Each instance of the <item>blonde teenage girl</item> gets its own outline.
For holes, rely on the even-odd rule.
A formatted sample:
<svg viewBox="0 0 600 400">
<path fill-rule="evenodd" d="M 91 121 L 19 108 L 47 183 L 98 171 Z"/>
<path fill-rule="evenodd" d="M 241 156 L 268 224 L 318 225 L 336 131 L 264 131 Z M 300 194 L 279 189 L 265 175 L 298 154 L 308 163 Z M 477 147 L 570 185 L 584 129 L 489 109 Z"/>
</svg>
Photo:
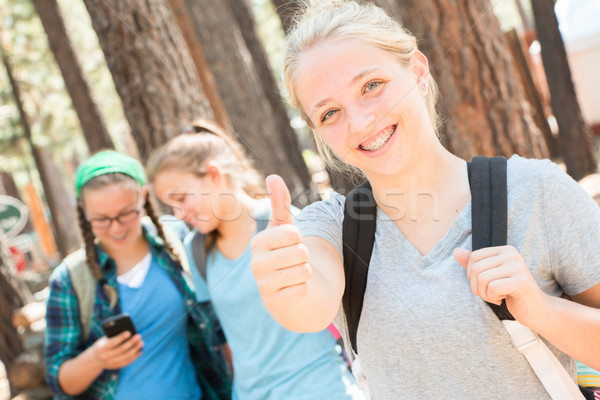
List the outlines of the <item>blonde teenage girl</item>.
<svg viewBox="0 0 600 400">
<path fill-rule="evenodd" d="M 360 398 L 358 390 L 336 345 L 336 340 L 325 328 L 315 333 L 294 333 L 284 328 L 273 319 L 264 306 L 250 268 L 250 240 L 257 232 L 257 227 L 267 222 L 270 216 L 270 203 L 268 199 L 258 200 L 254 196 L 263 193 L 262 180 L 235 143 L 215 127 L 196 134 L 187 134 L 176 137 L 152 155 L 148 164 L 149 173 L 158 197 L 173 208 L 175 215 L 195 227 L 198 232 L 206 236 L 206 242 L 198 245 L 205 246 L 207 263 L 205 279 L 195 266 L 191 266 L 197 289 L 197 295 L 200 300 L 210 299 L 214 305 L 233 355 L 234 385 L 234 398 L 263 400 L 268 399 L 343 399 Z M 193 252 L 186 239 L 191 260 Z"/>
<path fill-rule="evenodd" d="M 548 399 L 548 394 L 523 355 L 515 348 L 501 322 L 482 300 L 498 304 L 504 298 L 513 316 L 551 343 L 550 347 L 574 378 L 573 357 L 597 369 L 600 361 L 600 210 L 578 185 L 549 160 L 528 160 L 514 155 L 508 162 L 508 245 L 471 252 L 471 199 L 466 162 L 445 150 L 436 133 L 435 86 L 426 57 L 417 49 L 415 38 L 375 5 L 352 2 L 319 0 L 307 9 L 289 36 L 283 72 L 291 100 L 311 128 L 326 157 L 341 160 L 362 172 L 371 184 L 377 207 L 377 226 L 357 338 L 359 360 L 374 399 L 450 398 L 455 399 Z M 252 240 L 252 268 L 267 310 L 285 327 L 298 332 L 318 331 L 334 320 L 347 339 L 347 327 L 341 304 L 344 287 L 342 244 L 343 196 L 337 195 L 304 209 L 295 224 L 288 212 L 289 194 L 282 180 L 274 175 L 266 181 L 278 221 Z"/>
</svg>

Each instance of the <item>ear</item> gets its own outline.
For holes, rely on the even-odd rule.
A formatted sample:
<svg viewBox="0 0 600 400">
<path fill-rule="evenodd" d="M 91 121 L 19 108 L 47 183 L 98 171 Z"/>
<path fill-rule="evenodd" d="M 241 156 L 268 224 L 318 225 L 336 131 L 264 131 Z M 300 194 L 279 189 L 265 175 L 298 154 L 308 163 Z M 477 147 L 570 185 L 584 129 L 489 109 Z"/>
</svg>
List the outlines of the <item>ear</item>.
<svg viewBox="0 0 600 400">
<path fill-rule="evenodd" d="M 426 57 L 423 53 L 416 49 L 411 58 L 411 67 L 417 79 L 417 82 L 426 81 L 429 79 L 429 68 L 428 61 Z"/>
<path fill-rule="evenodd" d="M 213 182 L 213 183 L 218 184 L 220 183 L 223 177 L 223 172 L 221 166 L 214 162 L 210 161 L 207 163 L 206 170 L 206 177 L 210 178 Z"/>
<path fill-rule="evenodd" d="M 142 189 L 141 193 L 142 199 L 142 207 L 146 202 L 148 194 L 148 190 L 147 186 L 143 186 Z"/>
</svg>

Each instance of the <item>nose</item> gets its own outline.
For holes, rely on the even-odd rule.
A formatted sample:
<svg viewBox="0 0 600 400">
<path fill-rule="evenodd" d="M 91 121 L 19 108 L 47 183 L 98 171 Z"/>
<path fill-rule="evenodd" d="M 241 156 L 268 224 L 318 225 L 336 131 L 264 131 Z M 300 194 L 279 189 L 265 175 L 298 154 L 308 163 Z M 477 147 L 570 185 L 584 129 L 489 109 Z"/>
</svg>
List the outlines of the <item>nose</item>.
<svg viewBox="0 0 600 400">
<path fill-rule="evenodd" d="M 183 221 L 186 221 L 186 217 L 190 214 L 180 205 L 176 205 L 178 206 L 173 206 L 173 213 L 175 217 Z"/>
<path fill-rule="evenodd" d="M 354 107 L 348 109 L 347 113 L 348 117 L 347 128 L 351 136 L 359 136 L 354 139 L 359 141 L 370 134 L 375 125 L 377 118 L 375 113 L 372 109 L 367 109 L 365 105 L 358 104 Z"/>
</svg>

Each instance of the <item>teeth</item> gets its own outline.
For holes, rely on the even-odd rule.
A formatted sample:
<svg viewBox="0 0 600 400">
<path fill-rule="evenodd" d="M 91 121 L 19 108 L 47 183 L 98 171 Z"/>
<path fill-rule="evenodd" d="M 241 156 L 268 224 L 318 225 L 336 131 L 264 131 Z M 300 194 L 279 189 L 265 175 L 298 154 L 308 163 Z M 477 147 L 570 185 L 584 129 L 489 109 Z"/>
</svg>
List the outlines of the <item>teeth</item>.
<svg viewBox="0 0 600 400">
<path fill-rule="evenodd" d="M 369 151 L 376 151 L 383 147 L 387 142 L 391 136 L 395 131 L 396 127 L 394 126 L 388 133 L 380 137 L 369 145 L 370 146 L 359 145 L 359 146 L 362 150 Z"/>
</svg>

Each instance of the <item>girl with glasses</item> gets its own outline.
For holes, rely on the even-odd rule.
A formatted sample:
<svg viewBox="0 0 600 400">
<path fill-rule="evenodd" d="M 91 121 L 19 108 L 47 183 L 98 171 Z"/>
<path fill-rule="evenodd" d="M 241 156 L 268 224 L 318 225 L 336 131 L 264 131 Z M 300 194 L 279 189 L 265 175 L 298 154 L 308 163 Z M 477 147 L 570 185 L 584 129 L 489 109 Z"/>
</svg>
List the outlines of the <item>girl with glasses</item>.
<svg viewBox="0 0 600 400">
<path fill-rule="evenodd" d="M 148 197 L 145 174 L 141 164 L 129 156 L 113 151 L 105 151 L 96 154 L 79 166 L 74 174 L 80 228 L 84 239 L 84 247 L 68 257 L 55 269 L 50 280 L 45 341 L 45 357 L 47 380 L 57 399 L 79 398 L 94 399 L 229 399 L 230 388 L 229 375 L 220 350 L 225 339 L 209 302 L 199 303 L 195 301 L 192 287 L 173 248 L 176 242 L 167 240 L 166 231 L 156 215 Z M 126 331 L 109 338 L 103 333 L 102 320 L 128 312 L 137 333 Z M 81 294 L 78 284 L 86 274 L 91 274 L 90 289 Z M 143 211 L 147 216 L 148 222 L 142 218 Z"/>
</svg>

